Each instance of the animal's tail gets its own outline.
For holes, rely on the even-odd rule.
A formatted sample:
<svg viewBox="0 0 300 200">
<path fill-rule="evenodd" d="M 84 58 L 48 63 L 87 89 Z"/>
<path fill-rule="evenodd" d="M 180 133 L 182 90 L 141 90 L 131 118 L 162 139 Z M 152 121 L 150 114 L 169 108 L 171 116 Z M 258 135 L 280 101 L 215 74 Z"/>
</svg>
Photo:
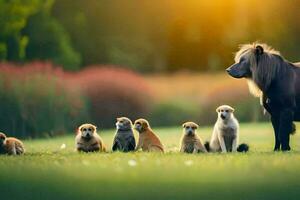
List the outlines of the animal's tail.
<svg viewBox="0 0 300 200">
<path fill-rule="evenodd" d="M 207 140 L 204 145 L 208 153 L 210 150 L 209 142 Z"/>
<path fill-rule="evenodd" d="M 292 124 L 292 129 L 290 134 L 292 134 L 292 135 L 296 133 L 296 126 L 293 122 Z"/>
<path fill-rule="evenodd" d="M 239 145 L 237 149 L 238 152 L 245 152 L 249 151 L 249 145 L 248 145 L 244 143 L 243 143 Z"/>
</svg>

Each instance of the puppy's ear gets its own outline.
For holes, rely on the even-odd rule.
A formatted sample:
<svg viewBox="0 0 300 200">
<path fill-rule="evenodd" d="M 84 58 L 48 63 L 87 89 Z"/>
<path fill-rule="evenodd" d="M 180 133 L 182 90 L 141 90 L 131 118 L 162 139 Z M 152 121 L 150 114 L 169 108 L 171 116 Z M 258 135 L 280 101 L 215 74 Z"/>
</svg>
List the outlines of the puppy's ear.
<svg viewBox="0 0 300 200">
<path fill-rule="evenodd" d="M 93 125 L 92 127 L 93 127 L 95 133 L 97 130 L 97 126 Z"/>
<path fill-rule="evenodd" d="M 80 132 L 80 127 L 78 127 L 75 131 L 75 132 L 77 136 Z"/>
<path fill-rule="evenodd" d="M 217 114 L 218 113 L 220 112 L 220 108 L 219 106 L 216 110 Z"/>
<path fill-rule="evenodd" d="M 182 126 L 184 129 L 186 127 L 186 123 L 183 123 Z"/>
<path fill-rule="evenodd" d="M 150 126 L 149 122 L 145 120 L 146 121 L 142 121 L 142 123 L 141 123 L 143 128 L 146 129 L 150 127 Z"/>
<path fill-rule="evenodd" d="M 258 55 L 262 55 L 264 52 L 264 50 L 262 46 L 261 45 L 257 45 L 255 49 L 255 54 Z"/>
<path fill-rule="evenodd" d="M 231 111 L 232 113 L 236 110 L 235 109 L 229 106 L 230 113 Z"/>
</svg>

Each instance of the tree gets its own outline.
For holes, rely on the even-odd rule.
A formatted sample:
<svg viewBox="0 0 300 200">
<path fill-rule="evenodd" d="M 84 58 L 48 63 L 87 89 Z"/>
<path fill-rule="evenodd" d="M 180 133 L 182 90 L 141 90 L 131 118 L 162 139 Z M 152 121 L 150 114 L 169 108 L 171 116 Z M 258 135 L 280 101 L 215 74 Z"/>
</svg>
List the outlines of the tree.
<svg viewBox="0 0 300 200">
<path fill-rule="evenodd" d="M 71 41 L 68 34 L 65 30 L 63 26 L 51 15 L 51 11 L 54 1 L 52 0 L 46 0 L 41 6 L 38 12 L 33 15 L 29 17 L 27 25 L 22 32 L 23 34 L 28 36 L 28 44 L 26 48 L 26 60 L 33 60 L 37 59 L 42 60 L 50 60 L 56 64 L 61 65 L 66 69 L 70 70 L 74 70 L 78 69 L 81 61 L 81 57 L 78 52 L 73 49 Z"/>
<path fill-rule="evenodd" d="M 27 20 L 29 16 L 36 12 L 41 2 L 40 0 L 15 0 L 11 1 L 5 0 L 0 0 L 0 25 L 1 29 L 0 36 L 0 60 L 10 60 L 19 61 L 25 59 L 25 48 L 28 41 L 28 37 L 21 34 L 21 30 L 26 26 Z"/>
</svg>

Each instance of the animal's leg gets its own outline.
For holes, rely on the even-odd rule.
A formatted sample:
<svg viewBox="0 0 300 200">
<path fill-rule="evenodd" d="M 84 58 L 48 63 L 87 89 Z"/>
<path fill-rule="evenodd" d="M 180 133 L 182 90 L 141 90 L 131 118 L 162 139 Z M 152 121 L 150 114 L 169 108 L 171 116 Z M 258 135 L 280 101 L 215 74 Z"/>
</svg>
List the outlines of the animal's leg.
<svg viewBox="0 0 300 200">
<path fill-rule="evenodd" d="M 181 143 L 180 152 L 182 153 L 186 152 L 184 150 L 184 145 L 182 144 Z"/>
<path fill-rule="evenodd" d="M 112 151 L 116 151 L 120 149 L 119 144 L 120 143 L 116 140 L 115 139 L 112 149 Z"/>
<path fill-rule="evenodd" d="M 222 153 L 226 153 L 227 152 L 225 143 L 224 138 L 223 136 L 219 135 L 218 136 L 218 137 L 221 149 Z"/>
<path fill-rule="evenodd" d="M 152 145 L 154 146 L 149 147 L 149 151 L 152 152 L 163 152 L 163 151 L 160 147 L 156 146 Z"/>
<path fill-rule="evenodd" d="M 135 151 L 138 151 L 143 145 L 142 139 L 140 137 L 138 143 L 136 146 Z"/>
<path fill-rule="evenodd" d="M 293 111 L 289 109 L 286 109 L 282 111 L 280 115 L 280 116 L 279 135 L 281 144 L 281 150 L 284 151 L 289 151 L 290 149 L 289 143 L 290 135 L 291 131 L 292 133 L 293 127 Z"/>
<path fill-rule="evenodd" d="M 232 152 L 236 152 L 237 150 L 237 138 L 234 138 L 232 142 Z"/>
<path fill-rule="evenodd" d="M 277 116 L 271 116 L 271 120 L 274 131 L 275 138 L 275 142 L 274 151 L 278 151 L 280 150 L 281 142 L 280 144 L 279 131 L 279 117 Z"/>
<path fill-rule="evenodd" d="M 128 150 L 130 151 L 134 151 L 136 147 L 135 138 L 133 137 L 131 137 L 128 142 Z"/>
<path fill-rule="evenodd" d="M 13 142 L 11 146 L 11 150 L 10 154 L 13 155 L 17 155 L 15 142 Z"/>
<path fill-rule="evenodd" d="M 207 151 L 205 147 L 203 146 L 201 142 L 196 142 L 196 144 L 194 146 L 194 152 L 198 153 L 201 152 L 206 153 Z"/>
<path fill-rule="evenodd" d="M 100 149 L 100 144 L 99 143 L 95 143 L 94 145 L 93 143 L 89 149 L 89 151 L 94 152 L 95 151 L 99 151 Z"/>
</svg>

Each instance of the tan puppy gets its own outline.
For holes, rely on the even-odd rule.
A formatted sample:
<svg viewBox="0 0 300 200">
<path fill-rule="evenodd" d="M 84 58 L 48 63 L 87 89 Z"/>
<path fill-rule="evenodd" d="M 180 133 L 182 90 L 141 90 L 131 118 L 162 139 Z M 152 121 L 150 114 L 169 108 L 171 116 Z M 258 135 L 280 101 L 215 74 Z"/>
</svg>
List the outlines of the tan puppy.
<svg viewBox="0 0 300 200">
<path fill-rule="evenodd" d="M 198 126 L 196 123 L 192 122 L 187 122 L 182 125 L 183 127 L 183 134 L 181 139 L 180 152 L 187 153 L 195 153 L 204 152 L 206 153 L 207 151 L 202 142 L 201 138 L 197 135 L 196 131 L 198 127 Z"/>
<path fill-rule="evenodd" d="M 98 151 L 103 152 L 107 151 L 106 150 L 106 149 L 101 138 L 97 133 L 97 127 L 91 124 L 82 124 L 78 129 L 77 134 L 75 140 L 76 147 L 77 151 L 90 152 Z"/>
<path fill-rule="evenodd" d="M 164 152 L 164 148 L 159 138 L 152 130 L 147 120 L 143 119 L 139 119 L 135 121 L 134 125 L 135 131 L 136 129 L 139 133 L 139 139 L 138 144 L 136 148 L 136 150 L 139 150 L 141 147 L 143 151 L 152 152 Z"/>
<path fill-rule="evenodd" d="M 13 137 L 5 137 L 7 136 L 3 133 L 0 133 L 0 154 L 18 155 L 23 154 L 25 153 L 25 149 L 23 143 L 19 140 Z"/>
</svg>

